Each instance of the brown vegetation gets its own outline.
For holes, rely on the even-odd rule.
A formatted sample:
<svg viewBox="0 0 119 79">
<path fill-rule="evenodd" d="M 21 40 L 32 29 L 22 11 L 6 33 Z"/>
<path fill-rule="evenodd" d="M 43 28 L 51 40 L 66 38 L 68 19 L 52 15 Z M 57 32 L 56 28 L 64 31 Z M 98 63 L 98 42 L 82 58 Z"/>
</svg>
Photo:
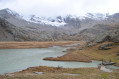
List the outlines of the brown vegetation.
<svg viewBox="0 0 119 79">
<path fill-rule="evenodd" d="M 6 76 L 2 75 L 1 74 L 0 79 L 119 79 L 119 74 L 118 76 L 119 72 L 118 71 L 112 72 L 108 73 L 110 72 L 104 72 L 100 70 L 97 68 L 66 68 L 52 67 L 48 67 L 42 66 L 44 67 L 39 66 L 41 67 L 35 67 L 29 68 L 25 70 L 18 72 L 14 73 L 14 75 L 12 76 Z M 36 74 L 33 72 L 45 72 L 42 74 Z M 77 75 L 68 75 L 70 74 L 79 74 Z M 27 74 L 27 75 L 24 74 L 28 73 Z"/>
<path fill-rule="evenodd" d="M 48 60 L 59 61 L 74 61 L 87 62 L 91 62 L 91 59 L 87 56 L 77 52 L 72 51 L 74 52 L 70 52 L 62 56 L 58 57 L 55 58 L 51 57 L 44 58 L 44 60 Z"/>
<path fill-rule="evenodd" d="M 45 48 L 53 46 L 57 46 L 68 45 L 76 43 L 80 43 L 80 41 L 64 41 L 50 42 L 38 42 L 34 41 L 36 42 L 0 42 L 0 47 L 1 49 L 5 48 L 3 49 L 12 48 Z"/>
<path fill-rule="evenodd" d="M 119 56 L 117 56 L 117 54 L 119 51 L 119 44 L 117 43 L 109 42 L 105 42 L 100 44 L 95 44 L 95 46 L 91 47 L 85 47 L 85 48 L 80 50 L 80 48 L 76 50 L 71 51 L 68 53 L 60 57 L 53 58 L 51 57 L 44 58 L 44 60 L 48 60 L 59 61 L 77 61 L 86 62 L 90 62 L 92 60 L 100 60 L 104 59 L 102 60 L 107 61 L 111 60 L 111 61 L 116 63 L 117 66 L 119 66 L 119 58 L 118 60 Z M 111 49 L 105 50 L 99 50 L 98 48 L 102 45 L 104 44 L 112 44 L 112 46 L 108 47 Z"/>
<path fill-rule="evenodd" d="M 55 67 L 51 67 L 42 66 L 38 67 L 31 67 L 26 69 L 19 72 L 12 73 L 15 75 L 11 76 L 2 75 L 1 74 L 0 79 L 119 79 L 119 70 L 117 70 L 113 72 L 104 72 L 97 68 L 69 68 Z M 88 62 L 92 60 L 101 60 L 108 61 L 110 58 L 112 61 L 117 63 L 115 64 L 119 66 L 119 62 L 118 58 L 117 53 L 119 53 L 119 45 L 118 43 L 106 42 L 105 43 L 95 44 L 95 46 L 91 47 L 87 47 L 81 50 L 79 49 L 81 48 L 74 46 L 77 48 L 68 49 L 67 52 L 70 52 L 65 55 L 61 56 L 62 57 L 52 58 L 51 58 L 47 60 L 51 60 L 68 61 L 83 61 Z M 66 45 L 77 43 L 81 43 L 79 42 L 48 42 L 37 42 L 37 45 L 35 45 L 35 43 L 28 42 L 24 43 L 23 42 L 18 43 L 18 42 L 14 44 L 12 43 L 14 45 L 23 45 L 28 44 L 28 46 L 33 45 L 33 47 L 47 47 L 55 45 L 61 46 Z M 106 44 L 110 44 L 110 43 L 113 45 L 109 47 L 112 49 L 106 50 L 100 50 L 98 49 L 101 45 Z M 73 74 L 80 74 L 78 75 L 67 75 L 64 73 Z M 43 74 L 37 74 L 34 72 L 43 72 Z M 83 45 L 83 43 L 80 44 Z M 3 44 L 5 44 L 4 42 Z M 31 48 L 30 46 L 29 48 Z M 25 75 L 26 74 L 28 75 Z"/>
</svg>

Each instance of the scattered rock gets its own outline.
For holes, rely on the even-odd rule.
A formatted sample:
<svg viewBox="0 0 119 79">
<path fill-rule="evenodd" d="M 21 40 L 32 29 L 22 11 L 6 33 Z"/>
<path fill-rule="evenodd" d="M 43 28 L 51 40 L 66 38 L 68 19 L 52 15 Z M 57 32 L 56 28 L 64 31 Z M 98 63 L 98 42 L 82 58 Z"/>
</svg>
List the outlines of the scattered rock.
<svg viewBox="0 0 119 79">
<path fill-rule="evenodd" d="M 67 75 L 76 76 L 81 74 L 75 74 L 65 73 L 62 75 Z"/>
<path fill-rule="evenodd" d="M 102 50 L 106 50 L 111 49 L 108 47 L 113 45 L 111 44 L 104 44 L 102 45 L 97 49 Z"/>
<path fill-rule="evenodd" d="M 119 43 L 119 33 L 115 35 L 114 35 L 111 41 L 117 43 Z"/>
<path fill-rule="evenodd" d="M 78 50 L 83 50 L 84 48 L 83 47 Z"/>
<path fill-rule="evenodd" d="M 6 76 L 14 76 L 15 74 L 8 73 L 6 74 L 4 75 Z"/>
<path fill-rule="evenodd" d="M 113 65 L 117 63 L 112 62 L 102 62 L 102 65 L 106 66 L 107 65 Z"/>
<path fill-rule="evenodd" d="M 119 53 L 117 53 L 117 56 L 119 56 Z"/>
<path fill-rule="evenodd" d="M 96 43 L 102 43 L 106 41 L 110 41 L 111 40 L 111 36 L 106 36 L 100 41 Z"/>
<path fill-rule="evenodd" d="M 24 75 L 31 76 L 35 75 L 37 74 L 31 73 L 24 73 Z"/>
<path fill-rule="evenodd" d="M 36 74 L 44 74 L 44 72 L 33 72 Z"/>
<path fill-rule="evenodd" d="M 119 61 L 119 56 L 118 59 Z"/>
<path fill-rule="evenodd" d="M 94 44 L 90 44 L 92 45 L 88 45 L 88 47 L 94 47 L 96 45 Z"/>
<path fill-rule="evenodd" d="M 109 69 L 104 66 L 101 66 L 100 70 L 104 71 L 105 72 L 113 72 L 113 70 Z"/>
</svg>

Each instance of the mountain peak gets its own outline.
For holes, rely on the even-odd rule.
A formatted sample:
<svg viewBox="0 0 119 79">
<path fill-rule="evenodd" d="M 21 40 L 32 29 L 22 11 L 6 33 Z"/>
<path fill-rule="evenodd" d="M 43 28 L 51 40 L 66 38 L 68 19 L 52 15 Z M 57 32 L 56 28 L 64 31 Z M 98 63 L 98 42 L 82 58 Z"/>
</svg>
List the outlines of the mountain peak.
<svg viewBox="0 0 119 79">
<path fill-rule="evenodd" d="M 1 10 L 6 10 L 6 11 L 11 9 L 8 8 L 3 9 Z"/>
<path fill-rule="evenodd" d="M 100 13 L 88 13 L 87 12 L 86 17 L 98 20 L 106 19 L 109 14 L 107 13 L 104 14 Z"/>
<path fill-rule="evenodd" d="M 11 17 L 11 15 L 17 17 L 15 18 L 19 18 L 23 17 L 16 12 L 8 8 L 6 8 L 1 10 L 0 9 L 0 13 L 1 11 L 3 15 L 4 13 L 5 17 L 6 17 L 9 13 Z"/>
<path fill-rule="evenodd" d="M 11 10 L 12 9 L 6 8 L 4 9 L 0 10 L 8 13 L 11 13 L 16 12 Z"/>
</svg>

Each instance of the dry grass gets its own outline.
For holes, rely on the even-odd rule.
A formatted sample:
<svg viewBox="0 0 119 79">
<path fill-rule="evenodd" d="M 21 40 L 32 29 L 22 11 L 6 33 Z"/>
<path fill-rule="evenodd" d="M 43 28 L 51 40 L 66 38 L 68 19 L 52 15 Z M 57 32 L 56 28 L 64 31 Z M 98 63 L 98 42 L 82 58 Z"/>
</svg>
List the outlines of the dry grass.
<svg viewBox="0 0 119 79">
<path fill-rule="evenodd" d="M 108 73 L 104 73 L 100 74 L 101 73 L 97 74 L 94 74 L 96 73 L 89 75 L 86 74 L 86 75 L 79 76 L 81 75 L 77 76 L 73 76 L 60 74 L 48 73 L 49 74 L 40 75 L 30 76 L 26 75 L 28 76 L 25 75 L 21 76 L 23 75 L 11 77 L 0 78 L 3 79 L 119 79 L 119 76 L 116 74 L 114 74 L 110 73 L 112 74 Z"/>
<path fill-rule="evenodd" d="M 64 41 L 50 42 L 38 42 L 34 41 L 36 42 L 0 42 L 0 48 L 4 49 L 3 48 L 5 49 L 10 48 L 46 48 L 51 46 L 55 46 L 53 45 L 57 46 L 68 45 L 76 43 L 82 43 L 79 41 Z"/>
<path fill-rule="evenodd" d="M 72 52 L 68 53 L 62 56 L 54 58 L 52 57 L 48 57 L 44 58 L 44 60 L 57 61 L 74 61 L 87 62 L 91 62 L 91 59 L 87 56 L 77 52 L 72 51 L 74 52 Z"/>
<path fill-rule="evenodd" d="M 106 50 L 99 50 L 98 47 L 104 44 L 109 43 L 111 42 L 104 42 L 106 43 L 98 44 L 94 47 L 88 47 L 83 50 L 78 50 L 77 52 L 80 54 L 82 54 L 89 57 L 91 60 L 102 60 L 103 59 L 105 61 L 109 61 L 111 58 L 111 61 L 116 63 L 117 66 L 119 66 L 119 58 L 118 60 L 119 56 L 115 55 L 118 53 L 119 53 L 119 44 L 117 43 L 111 43 L 114 45 L 110 47 L 112 49 Z"/>
<path fill-rule="evenodd" d="M 103 59 L 105 61 L 109 61 L 111 58 L 111 61 L 116 63 L 117 66 L 119 66 L 119 58 L 118 60 L 119 56 L 115 55 L 118 53 L 119 53 L 119 44 L 118 43 L 106 42 L 101 44 L 96 44 L 96 46 L 92 47 L 86 47 L 85 49 L 81 50 L 77 49 L 79 50 L 73 50 L 72 52 L 72 50 L 68 53 L 60 57 L 52 58 L 48 57 L 50 58 L 46 57 L 48 58 L 44 58 L 44 60 L 48 60 L 59 61 L 77 61 L 86 62 L 90 62 L 92 60 L 102 60 Z M 106 43 L 112 43 L 113 44 L 110 48 L 112 49 L 106 50 L 99 50 L 98 47 L 104 44 L 108 44 Z"/>
<path fill-rule="evenodd" d="M 119 72 L 109 72 L 111 73 L 100 71 L 99 69 L 93 68 L 72 68 L 74 69 L 70 68 L 71 69 L 67 68 L 60 68 L 58 69 L 54 67 L 35 67 L 33 68 L 29 68 L 20 72 L 15 73 L 15 76 L 5 76 L 7 77 L 3 76 L 0 76 L 0 79 L 119 79 Z M 44 72 L 44 74 L 40 75 L 42 74 L 37 75 L 39 74 L 34 74 L 34 72 Z M 80 74 L 78 75 L 66 75 L 65 73 L 76 74 Z M 23 73 L 31 73 L 35 75 L 26 75 Z"/>
<path fill-rule="evenodd" d="M 14 76 L 5 76 L 1 75 L 0 78 L 1 79 L 119 79 L 119 70 L 117 70 L 114 72 L 104 72 L 100 70 L 97 68 L 60 68 L 56 67 L 58 68 L 52 67 L 33 67 L 22 71 L 14 73 L 16 75 Z M 78 61 L 82 61 L 101 60 L 108 61 L 110 59 L 114 62 L 116 62 L 119 67 L 119 60 L 117 59 L 119 56 L 115 55 L 118 53 L 119 53 L 119 44 L 117 43 L 113 43 L 113 46 L 111 46 L 111 49 L 107 50 L 98 50 L 98 47 L 102 45 L 103 44 L 108 43 L 110 42 L 106 42 L 104 43 L 95 45 L 97 46 L 91 47 L 86 47 L 85 49 L 81 50 L 77 49 L 77 50 L 72 49 L 68 50 L 69 52 L 69 53 L 63 56 L 56 58 L 53 59 L 61 60 L 65 60 L 70 61 L 68 60 L 72 61 L 71 60 Z M 37 42 L 33 43 L 29 42 L 25 43 L 27 42 L 18 43 L 18 42 L 16 43 L 10 43 L 11 44 L 8 47 L 13 44 L 14 45 L 19 46 L 18 47 L 15 48 L 20 48 L 23 45 L 26 45 L 26 46 L 22 47 L 24 48 L 27 47 L 27 46 L 28 43 L 28 47 L 28 48 L 37 47 L 48 47 L 54 45 L 62 46 L 63 45 L 67 45 L 75 43 L 81 43 L 79 42 L 54 42 L 56 43 L 52 42 Z M 81 75 L 72 76 L 74 75 L 66 75 L 63 73 L 79 74 Z M 33 73 L 36 72 L 44 72 L 44 74 L 40 75 L 41 74 L 37 75 Z M 23 75 L 26 73 L 31 73 L 35 75 Z M 2 43 L 5 44 L 9 44 L 9 43 Z M 29 46 L 32 45 L 34 46 Z M 0 45 L 2 45 L 1 43 Z M 20 46 L 18 45 L 21 45 L 21 46 Z"/>
</svg>

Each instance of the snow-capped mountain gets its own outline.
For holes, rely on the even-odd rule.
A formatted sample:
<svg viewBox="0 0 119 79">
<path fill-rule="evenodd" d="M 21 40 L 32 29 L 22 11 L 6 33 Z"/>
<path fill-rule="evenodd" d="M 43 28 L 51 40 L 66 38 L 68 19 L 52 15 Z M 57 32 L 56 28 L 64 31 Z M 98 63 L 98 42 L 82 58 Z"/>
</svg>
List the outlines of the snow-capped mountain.
<svg viewBox="0 0 119 79">
<path fill-rule="evenodd" d="M 84 16 L 71 15 L 61 16 L 49 17 L 45 17 L 34 15 L 24 16 L 14 11 L 7 8 L 7 9 L 0 10 L 0 17 L 1 17 L 5 19 L 16 26 L 25 27 L 23 26 L 27 27 L 26 26 L 30 27 L 41 26 L 52 26 L 64 29 L 70 31 L 74 33 L 75 32 L 77 32 L 84 29 L 92 27 L 96 24 L 104 23 L 103 22 L 104 19 L 105 21 L 108 17 L 108 15 L 106 14 L 93 13 L 89 13 Z"/>
<path fill-rule="evenodd" d="M 30 22 L 39 24 L 44 25 L 52 26 L 61 27 L 69 25 L 68 26 L 80 27 L 80 24 L 82 20 L 83 20 L 83 21 L 88 19 L 97 20 L 103 20 L 107 18 L 108 18 L 109 15 L 108 14 L 94 13 L 88 13 L 84 16 L 80 16 L 72 15 L 63 16 L 49 17 L 43 17 L 35 15 L 24 16 L 14 11 L 7 8 L 2 10 L 2 11 L 6 11 L 6 12 L 12 15 L 16 18 L 22 19 L 27 21 Z M 5 15 L 4 17 L 6 17 Z"/>
<path fill-rule="evenodd" d="M 24 17 L 25 20 L 31 22 L 40 24 L 44 24 L 58 27 L 64 26 L 68 24 L 69 24 L 71 23 L 67 21 L 70 20 L 78 21 L 81 22 L 79 21 L 84 20 L 88 18 L 88 19 L 99 20 L 103 20 L 108 18 L 109 14 L 94 13 L 88 13 L 84 16 L 79 16 L 71 15 L 63 16 L 49 17 L 42 17 L 34 15 L 30 15 L 29 17 Z"/>
<path fill-rule="evenodd" d="M 3 10 L 12 15 L 16 17 L 17 18 L 22 18 L 24 16 L 20 14 L 19 14 L 15 11 L 11 10 L 8 8 L 4 9 Z"/>
<path fill-rule="evenodd" d="M 44 17 L 33 15 L 27 16 L 29 17 L 23 16 L 22 16 L 18 13 L 7 8 L 7 9 L 0 10 L 0 40 L 4 40 L 9 41 L 7 40 L 24 41 L 34 40 L 41 41 L 51 41 L 64 40 L 80 40 L 81 38 L 85 39 L 86 38 L 84 37 L 89 38 L 93 36 L 96 36 L 96 34 L 102 33 L 106 31 L 111 30 L 110 33 L 112 30 L 111 31 L 112 27 L 114 30 L 114 24 L 118 29 L 119 19 L 119 13 L 113 14 L 114 15 L 102 14 L 91 14 L 93 13 L 88 14 L 85 16 L 80 16 L 70 15 L 64 16 L 48 17 Z M 51 27 L 54 26 L 56 27 Z"/>
<path fill-rule="evenodd" d="M 87 13 L 85 17 L 91 18 L 97 20 L 102 20 L 108 18 L 109 14 L 107 13 L 104 14 L 100 13 Z"/>
<path fill-rule="evenodd" d="M 27 21 L 31 22 L 45 25 L 49 25 L 58 27 L 66 25 L 66 24 L 62 18 L 58 17 L 52 17 L 54 18 L 50 17 L 46 18 L 48 17 L 40 17 L 33 15 L 28 16 L 30 17 L 25 18 L 23 18 Z"/>
</svg>

